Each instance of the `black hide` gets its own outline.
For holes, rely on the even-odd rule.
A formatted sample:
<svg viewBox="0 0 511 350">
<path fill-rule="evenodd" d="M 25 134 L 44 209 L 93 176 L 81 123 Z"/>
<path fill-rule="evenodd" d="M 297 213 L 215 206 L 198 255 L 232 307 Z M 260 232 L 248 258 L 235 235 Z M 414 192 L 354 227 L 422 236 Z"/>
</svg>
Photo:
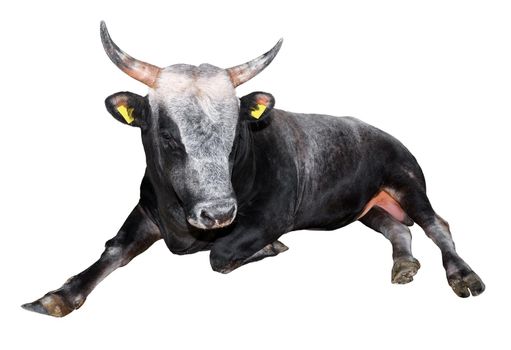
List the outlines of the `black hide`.
<svg viewBox="0 0 511 350">
<path fill-rule="evenodd" d="M 241 98 L 240 113 L 237 134 L 231 157 L 232 163 L 232 182 L 239 208 L 235 221 L 228 227 L 215 230 L 200 230 L 188 224 L 179 198 L 175 195 L 167 195 L 164 202 L 157 200 L 157 190 L 151 180 L 151 174 L 147 173 L 142 183 L 140 204 L 150 215 L 161 231 L 164 240 L 171 251 L 178 254 L 186 254 L 211 248 L 211 265 L 216 270 L 229 270 L 287 232 L 300 229 L 335 229 L 355 221 L 361 213 L 365 205 L 382 187 L 402 178 L 405 171 L 412 172 L 420 184 L 424 184 L 423 175 L 415 159 L 401 143 L 391 136 L 354 118 L 347 117 L 341 118 L 322 115 L 308 115 L 292 113 L 270 108 L 275 104 L 272 95 L 266 112 L 257 120 L 250 116 L 250 111 L 255 108 L 255 97 L 262 92 L 256 92 Z M 406 186 L 407 178 L 396 186 Z M 168 193 L 168 189 L 159 189 Z"/>
</svg>

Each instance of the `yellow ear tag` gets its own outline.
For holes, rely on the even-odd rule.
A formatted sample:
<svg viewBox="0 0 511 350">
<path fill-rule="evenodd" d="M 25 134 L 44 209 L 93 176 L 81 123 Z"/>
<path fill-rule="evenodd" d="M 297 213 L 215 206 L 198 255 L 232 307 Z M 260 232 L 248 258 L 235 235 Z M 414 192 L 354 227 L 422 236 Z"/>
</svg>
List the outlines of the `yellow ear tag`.
<svg viewBox="0 0 511 350">
<path fill-rule="evenodd" d="M 133 110 L 133 108 L 129 108 L 129 109 L 125 106 L 123 105 L 121 105 L 117 107 L 118 112 L 119 112 L 128 124 L 130 124 L 134 121 L 134 117 L 132 116 Z"/>
<path fill-rule="evenodd" d="M 267 108 L 265 105 L 261 104 L 257 104 L 257 109 L 251 111 L 251 116 L 256 119 L 259 119 L 266 109 Z"/>
</svg>

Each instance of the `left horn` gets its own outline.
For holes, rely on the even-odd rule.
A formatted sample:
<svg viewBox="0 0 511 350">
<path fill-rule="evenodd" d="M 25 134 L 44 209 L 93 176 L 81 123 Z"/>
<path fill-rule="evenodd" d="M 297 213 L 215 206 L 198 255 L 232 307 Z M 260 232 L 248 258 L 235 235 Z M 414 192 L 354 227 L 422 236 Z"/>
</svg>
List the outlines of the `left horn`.
<svg viewBox="0 0 511 350">
<path fill-rule="evenodd" d="M 150 87 L 154 87 L 159 74 L 161 70 L 161 68 L 145 62 L 135 59 L 123 51 L 114 43 L 109 34 L 106 25 L 104 21 L 101 21 L 100 30 L 101 38 L 103 46 L 108 56 L 115 65 L 129 76 L 141 82 Z"/>
<path fill-rule="evenodd" d="M 236 87 L 244 83 L 252 78 L 258 74 L 268 66 L 276 56 L 280 49 L 283 41 L 281 38 L 274 47 L 269 51 L 264 54 L 253 60 L 237 66 L 233 67 L 227 69 L 234 87 Z"/>
</svg>

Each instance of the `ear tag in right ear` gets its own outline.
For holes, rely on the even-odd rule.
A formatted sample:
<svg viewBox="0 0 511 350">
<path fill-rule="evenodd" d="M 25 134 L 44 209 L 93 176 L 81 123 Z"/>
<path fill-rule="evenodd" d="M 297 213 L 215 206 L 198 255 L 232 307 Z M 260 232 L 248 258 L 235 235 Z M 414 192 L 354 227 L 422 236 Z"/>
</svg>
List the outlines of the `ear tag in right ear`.
<svg viewBox="0 0 511 350">
<path fill-rule="evenodd" d="M 251 116 L 256 119 L 259 119 L 266 109 L 267 108 L 266 105 L 261 104 L 257 104 L 257 109 L 251 111 Z"/>
<path fill-rule="evenodd" d="M 134 121 L 134 117 L 132 116 L 133 110 L 133 108 L 129 108 L 129 110 L 126 106 L 122 105 L 121 105 L 117 107 L 117 109 L 118 111 L 128 124 L 130 124 Z"/>
</svg>

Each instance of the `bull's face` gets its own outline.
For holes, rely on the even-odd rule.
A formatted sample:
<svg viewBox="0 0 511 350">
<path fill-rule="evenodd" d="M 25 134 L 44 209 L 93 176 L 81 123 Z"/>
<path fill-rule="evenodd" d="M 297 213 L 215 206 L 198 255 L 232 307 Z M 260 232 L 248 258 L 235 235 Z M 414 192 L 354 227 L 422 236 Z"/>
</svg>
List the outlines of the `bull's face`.
<svg viewBox="0 0 511 350">
<path fill-rule="evenodd" d="M 207 64 L 196 66 L 182 64 L 161 68 L 136 60 L 119 49 L 112 41 L 105 26 L 102 22 L 101 29 L 101 36 L 106 52 L 114 63 L 127 74 L 150 87 L 148 95 L 143 97 L 127 92 L 123 92 L 112 95 L 106 101 L 107 108 L 114 117 L 124 123 L 140 127 L 147 160 L 147 166 L 153 180 L 159 184 L 159 191 L 173 191 L 180 200 L 190 224 L 201 229 L 211 229 L 227 226 L 234 220 L 237 210 L 236 198 L 231 183 L 231 175 L 233 162 L 232 151 L 239 121 L 239 102 L 235 92 L 235 87 L 250 79 L 264 69 L 276 55 L 281 45 L 281 41 L 270 51 L 254 60 L 233 68 L 223 69 Z"/>
</svg>

